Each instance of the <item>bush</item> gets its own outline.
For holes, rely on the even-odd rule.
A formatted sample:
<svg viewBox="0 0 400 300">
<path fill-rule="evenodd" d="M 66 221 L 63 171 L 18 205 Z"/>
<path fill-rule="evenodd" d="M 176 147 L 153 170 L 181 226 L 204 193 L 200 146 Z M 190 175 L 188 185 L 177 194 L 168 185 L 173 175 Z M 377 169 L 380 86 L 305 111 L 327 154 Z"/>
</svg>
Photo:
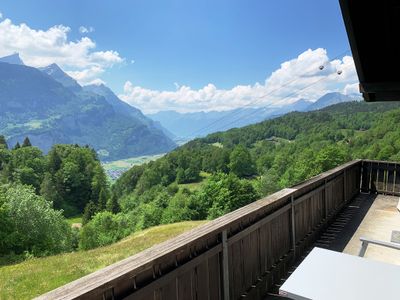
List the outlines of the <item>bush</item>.
<svg viewBox="0 0 400 300">
<path fill-rule="evenodd" d="M 156 202 L 151 202 L 149 203 L 142 203 L 139 207 L 137 212 L 137 216 L 136 221 L 137 219 L 136 228 L 138 230 L 142 230 L 150 227 L 153 226 L 159 225 L 161 223 L 161 219 L 163 210 L 160 206 L 158 206 Z"/>
<path fill-rule="evenodd" d="M 162 212 L 162 223 L 166 224 L 171 223 L 189 220 L 194 220 L 198 219 L 199 215 L 198 210 L 200 209 L 196 203 L 196 198 L 191 195 L 189 191 L 181 190 L 170 200 L 168 205 L 166 209 Z"/>
<path fill-rule="evenodd" d="M 40 196 L 36 195 L 34 189 L 30 187 L 22 185 L 14 185 L 0 187 L 0 255 L 12 253 L 20 254 L 24 252 L 28 252 L 35 256 L 41 256 L 73 250 L 73 236 L 71 228 L 64 218 L 61 211 L 57 211 L 52 208 L 52 204 Z"/>
<path fill-rule="evenodd" d="M 242 145 L 237 145 L 231 153 L 230 155 L 230 159 L 229 168 L 234 174 L 241 178 L 250 176 L 255 175 L 256 171 L 254 163 L 252 159 L 249 151 L 246 147 Z"/>
<path fill-rule="evenodd" d="M 104 211 L 96 214 L 91 221 L 86 224 L 81 230 L 80 235 L 79 248 L 85 250 L 107 245 L 115 242 L 130 234 L 133 230 L 133 226 L 126 215 L 122 214 L 114 214 L 108 211 Z"/>
<path fill-rule="evenodd" d="M 279 177 L 274 169 L 270 169 L 263 175 L 261 177 L 257 182 L 258 184 L 258 190 L 261 196 L 266 196 L 275 192 L 279 190 L 280 189 L 279 182 Z"/>
<path fill-rule="evenodd" d="M 198 195 L 199 201 L 204 209 L 208 209 L 207 214 L 207 218 L 212 219 L 223 215 L 250 203 L 258 199 L 259 196 L 252 184 L 248 181 L 239 179 L 236 175 L 232 174 L 217 173 L 217 174 L 210 177 Z"/>
</svg>

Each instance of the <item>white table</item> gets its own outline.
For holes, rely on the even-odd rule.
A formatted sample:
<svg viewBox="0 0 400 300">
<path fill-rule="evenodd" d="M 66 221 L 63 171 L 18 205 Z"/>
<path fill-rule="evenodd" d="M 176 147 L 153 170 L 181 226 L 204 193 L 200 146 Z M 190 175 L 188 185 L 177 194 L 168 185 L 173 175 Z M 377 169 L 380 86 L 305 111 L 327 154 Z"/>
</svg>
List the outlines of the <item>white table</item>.
<svg viewBox="0 0 400 300">
<path fill-rule="evenodd" d="M 304 300 L 308 299 L 317 300 L 358 300 L 356 299 L 364 300 L 391 299 L 396 300 L 400 300 L 400 266 L 388 264 L 342 253 L 319 248 L 314 248 L 283 285 L 280 289 L 280 294 L 284 295 L 295 300 Z"/>
</svg>

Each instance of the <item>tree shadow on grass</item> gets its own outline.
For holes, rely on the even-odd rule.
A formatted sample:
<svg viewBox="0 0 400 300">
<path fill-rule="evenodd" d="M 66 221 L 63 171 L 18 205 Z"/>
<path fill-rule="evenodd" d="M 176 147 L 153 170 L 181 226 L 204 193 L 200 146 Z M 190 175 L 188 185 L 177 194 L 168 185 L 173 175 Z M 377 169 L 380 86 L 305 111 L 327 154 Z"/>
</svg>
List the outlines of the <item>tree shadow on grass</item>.
<svg viewBox="0 0 400 300">
<path fill-rule="evenodd" d="M 10 255 L 6 255 L 0 256 L 0 268 L 6 266 L 17 264 L 22 262 L 30 258 L 27 255 L 23 254 L 18 255 L 14 254 L 8 254 Z"/>
</svg>

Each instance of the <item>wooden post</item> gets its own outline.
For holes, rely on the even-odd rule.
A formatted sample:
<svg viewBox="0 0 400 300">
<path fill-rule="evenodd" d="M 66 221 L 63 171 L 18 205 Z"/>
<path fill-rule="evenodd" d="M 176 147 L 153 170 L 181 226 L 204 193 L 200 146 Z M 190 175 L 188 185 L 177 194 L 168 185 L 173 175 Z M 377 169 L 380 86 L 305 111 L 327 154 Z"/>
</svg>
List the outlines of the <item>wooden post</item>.
<svg viewBox="0 0 400 300">
<path fill-rule="evenodd" d="M 222 233 L 222 256 L 223 276 L 223 290 L 224 300 L 228 300 L 230 299 L 229 292 L 229 266 L 228 249 L 227 234 L 227 230 L 223 230 Z"/>
</svg>

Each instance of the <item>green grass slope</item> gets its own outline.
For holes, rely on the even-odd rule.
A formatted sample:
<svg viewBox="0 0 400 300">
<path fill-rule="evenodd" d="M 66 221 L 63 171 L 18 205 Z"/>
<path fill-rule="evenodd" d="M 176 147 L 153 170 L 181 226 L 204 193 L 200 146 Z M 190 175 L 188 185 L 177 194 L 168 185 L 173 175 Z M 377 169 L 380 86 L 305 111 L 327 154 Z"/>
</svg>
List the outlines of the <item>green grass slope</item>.
<svg viewBox="0 0 400 300">
<path fill-rule="evenodd" d="M 119 261 L 191 229 L 206 222 L 204 221 L 189 221 L 184 222 L 153 227 L 143 231 L 137 232 L 117 243 L 107 246 L 88 251 L 82 251 L 41 258 L 31 259 L 18 264 L 5 266 L 0 267 L 0 299 L 30 299 L 105 267 L 111 264 Z"/>
</svg>

